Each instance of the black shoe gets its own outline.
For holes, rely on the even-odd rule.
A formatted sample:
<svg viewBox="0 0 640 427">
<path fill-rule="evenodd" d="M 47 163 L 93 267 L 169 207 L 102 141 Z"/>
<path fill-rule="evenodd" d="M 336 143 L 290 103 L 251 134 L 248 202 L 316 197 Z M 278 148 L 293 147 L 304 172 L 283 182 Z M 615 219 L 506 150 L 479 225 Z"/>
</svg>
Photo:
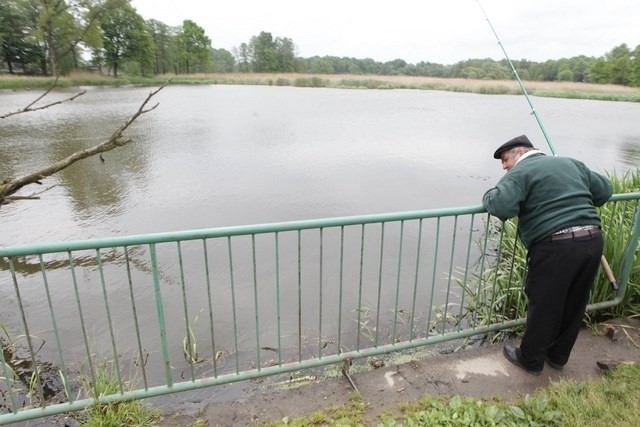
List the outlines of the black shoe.
<svg viewBox="0 0 640 427">
<path fill-rule="evenodd" d="M 505 345 L 503 349 L 504 356 L 512 363 L 517 366 L 523 369 L 527 372 L 533 375 L 539 375 L 542 371 L 542 369 L 538 370 L 533 370 L 528 368 L 522 364 L 518 357 L 517 352 L 517 348 L 513 346 L 509 345 Z"/>
<path fill-rule="evenodd" d="M 546 358 L 546 361 L 548 365 L 554 369 L 558 370 L 562 370 L 564 366 L 564 364 L 561 364 L 554 362 L 548 358 Z"/>
</svg>

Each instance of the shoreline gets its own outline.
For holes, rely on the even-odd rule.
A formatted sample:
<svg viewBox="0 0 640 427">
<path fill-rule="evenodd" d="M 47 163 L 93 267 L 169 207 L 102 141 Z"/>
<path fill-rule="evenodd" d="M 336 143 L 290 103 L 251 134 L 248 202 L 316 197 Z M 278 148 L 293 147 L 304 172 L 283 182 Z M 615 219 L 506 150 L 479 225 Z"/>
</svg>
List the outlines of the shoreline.
<svg viewBox="0 0 640 427">
<path fill-rule="evenodd" d="M 329 88 L 390 90 L 397 89 L 432 90 L 501 95 L 521 95 L 522 91 L 517 80 L 482 80 L 412 76 L 391 76 L 369 75 L 277 73 L 230 73 L 179 75 L 158 75 L 153 77 L 121 76 L 117 78 L 93 73 L 73 73 L 68 76 L 59 77 L 56 87 L 63 88 L 86 86 L 158 86 L 170 80 L 172 85 L 258 85 Z M 640 89 L 626 86 L 570 82 L 554 82 L 522 81 L 527 93 L 532 96 L 628 102 L 640 102 Z M 2 75 L 0 79 L 0 90 L 34 90 L 49 89 L 56 79 L 52 77 Z"/>
</svg>

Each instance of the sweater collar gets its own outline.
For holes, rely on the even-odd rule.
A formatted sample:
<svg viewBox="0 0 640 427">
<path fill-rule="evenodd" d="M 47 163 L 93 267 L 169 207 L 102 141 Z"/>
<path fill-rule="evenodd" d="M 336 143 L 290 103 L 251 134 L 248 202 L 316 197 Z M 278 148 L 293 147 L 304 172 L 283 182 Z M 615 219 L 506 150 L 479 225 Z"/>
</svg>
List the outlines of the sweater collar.
<svg viewBox="0 0 640 427">
<path fill-rule="evenodd" d="M 546 154 L 539 150 L 535 149 L 533 150 L 531 150 L 523 154 L 516 162 L 514 166 L 518 164 L 521 161 L 526 158 L 536 154 L 546 155 Z"/>
</svg>

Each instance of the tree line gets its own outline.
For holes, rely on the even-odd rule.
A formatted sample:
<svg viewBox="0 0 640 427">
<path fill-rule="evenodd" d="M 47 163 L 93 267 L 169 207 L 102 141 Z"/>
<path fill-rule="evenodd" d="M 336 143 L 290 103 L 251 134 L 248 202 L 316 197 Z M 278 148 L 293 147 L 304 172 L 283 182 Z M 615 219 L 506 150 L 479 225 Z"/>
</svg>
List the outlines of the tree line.
<svg viewBox="0 0 640 427">
<path fill-rule="evenodd" d="M 213 48 L 212 41 L 201 26 L 192 20 L 184 20 L 180 26 L 170 26 L 155 19 L 145 20 L 131 4 L 129 0 L 3 0 L 0 4 L 0 69 L 11 74 L 46 75 L 64 75 L 76 70 L 87 70 L 115 76 L 121 73 L 136 75 L 179 74 L 234 72 L 256 72 L 379 75 L 398 75 L 480 79 L 512 79 L 512 71 L 506 60 L 470 59 L 447 65 L 423 61 L 412 65 L 401 59 L 384 62 L 367 59 L 329 56 L 299 57 L 293 39 L 285 37 L 274 37 L 271 33 L 263 31 L 231 50 Z M 522 60 L 512 61 L 521 79 L 537 81 L 567 81 L 640 86 L 640 45 L 632 49 L 622 43 L 600 57 L 579 56 L 541 62 Z"/>
</svg>

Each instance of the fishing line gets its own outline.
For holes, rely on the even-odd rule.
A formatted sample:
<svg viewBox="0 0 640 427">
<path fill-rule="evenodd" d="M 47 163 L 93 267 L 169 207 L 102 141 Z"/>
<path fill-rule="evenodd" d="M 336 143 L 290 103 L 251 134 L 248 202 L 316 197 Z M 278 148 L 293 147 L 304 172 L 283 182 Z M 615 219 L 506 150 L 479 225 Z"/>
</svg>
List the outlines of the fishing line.
<svg viewBox="0 0 640 427">
<path fill-rule="evenodd" d="M 513 64 L 497 33 L 494 28 L 489 19 L 479 0 L 476 1 L 493 33 L 514 75 L 530 107 L 531 111 L 537 122 L 550 149 L 553 155 L 557 155 L 556 151 L 536 110 L 520 78 L 518 73 Z"/>
</svg>

